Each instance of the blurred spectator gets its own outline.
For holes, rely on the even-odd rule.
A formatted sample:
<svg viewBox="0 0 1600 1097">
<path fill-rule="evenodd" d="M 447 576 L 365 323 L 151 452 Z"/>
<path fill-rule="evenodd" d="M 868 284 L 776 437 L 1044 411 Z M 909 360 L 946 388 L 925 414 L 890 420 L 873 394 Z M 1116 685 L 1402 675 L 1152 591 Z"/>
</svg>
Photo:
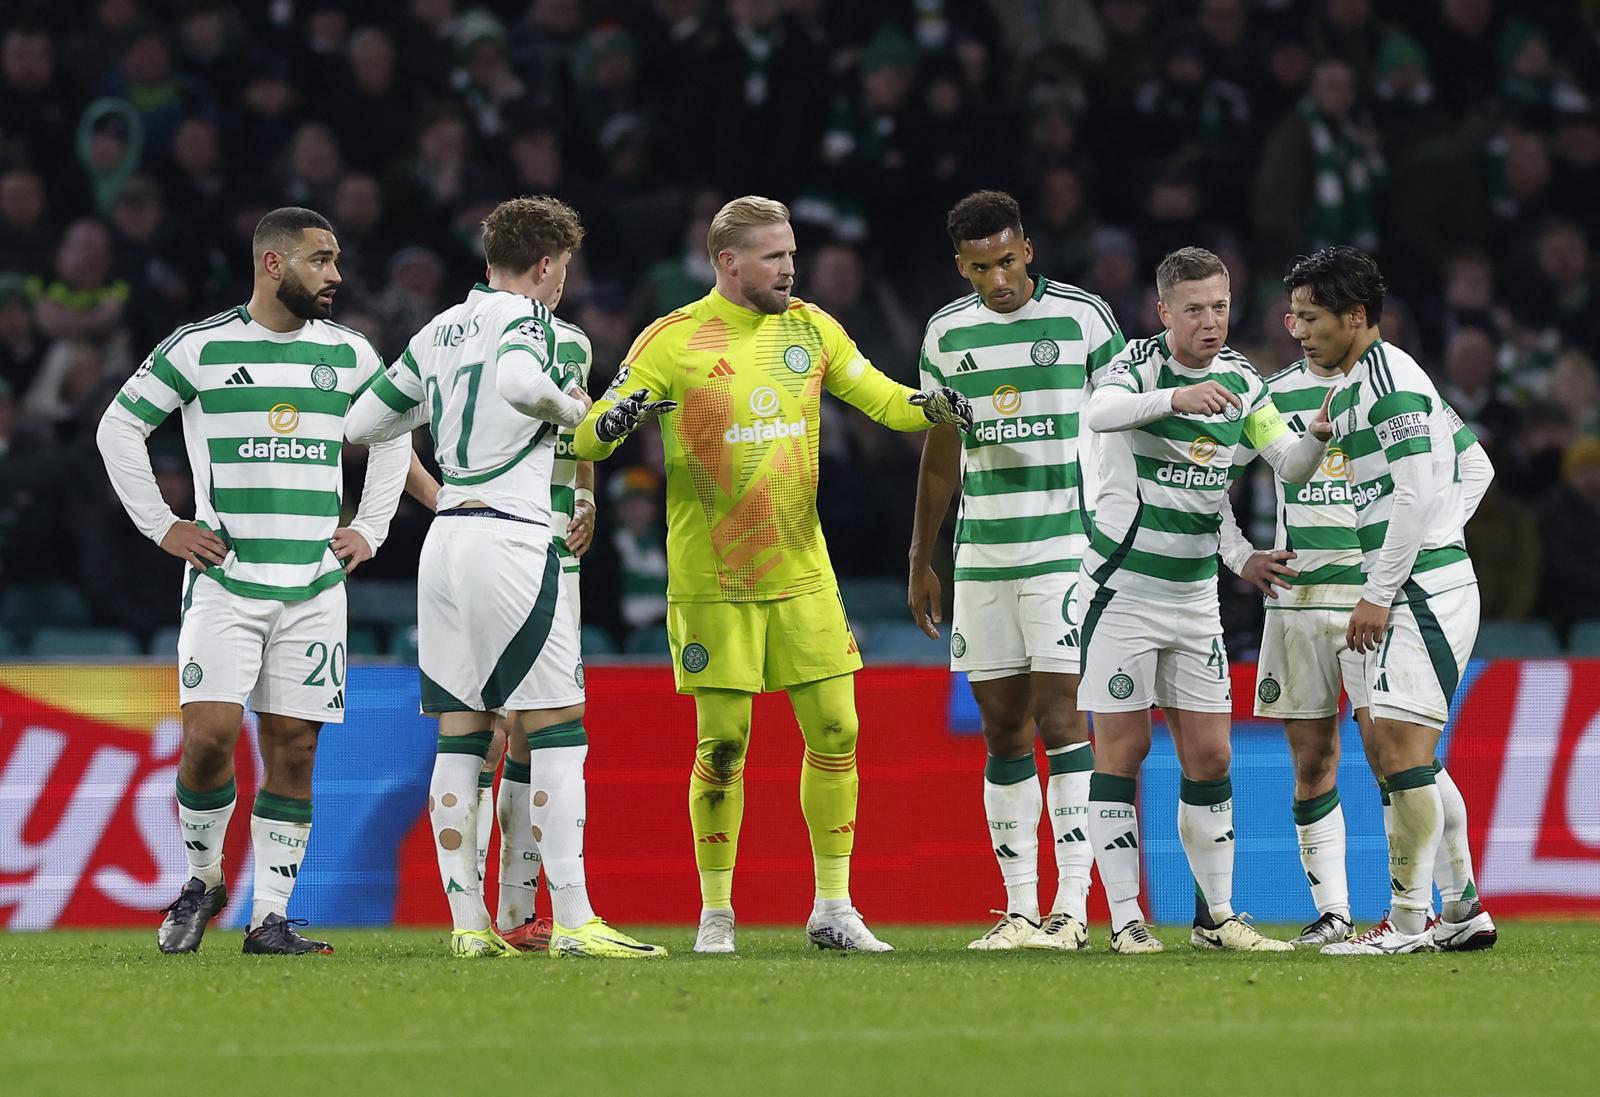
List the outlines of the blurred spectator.
<svg viewBox="0 0 1600 1097">
<path fill-rule="evenodd" d="M 377 343 L 387 358 L 397 357 L 410 337 L 441 311 L 444 305 L 442 297 L 446 270 L 438 255 L 424 247 L 405 247 L 395 254 L 389 265 L 387 286 L 371 305 L 384 337 Z"/>
<path fill-rule="evenodd" d="M 1541 226 L 1532 243 L 1532 272 L 1516 284 L 1511 304 L 1519 322 L 1531 328 L 1555 328 L 1565 340 L 1580 346 L 1593 347 L 1600 343 L 1600 316 L 1591 267 L 1593 259 L 1588 239 L 1580 226 L 1566 219 L 1552 219 Z"/>
<path fill-rule="evenodd" d="M 619 592 L 621 618 L 630 630 L 659 625 L 666 617 L 667 566 L 662 501 L 662 482 L 655 472 L 642 466 L 633 466 L 612 476 L 607 489 L 613 502 L 611 520 L 606 524 L 612 529 L 611 538 L 619 560 L 621 582 Z"/>
<path fill-rule="evenodd" d="M 146 646 L 156 630 L 179 625 L 179 601 L 173 595 L 182 578 L 182 564 L 130 524 L 108 489 L 99 493 L 98 506 L 83 508 L 81 550 L 75 582 L 88 599 L 96 626 L 127 629 Z M 188 518 L 195 514 L 193 479 L 181 448 L 170 444 L 154 446 L 150 461 L 163 499 L 176 514 Z"/>
<path fill-rule="evenodd" d="M 86 339 L 61 339 L 52 344 L 45 356 L 39 372 L 21 402 L 21 410 L 35 425 L 53 429 L 56 441 L 65 441 L 73 432 L 83 404 L 107 375 L 105 360 L 99 347 Z"/>
<path fill-rule="evenodd" d="M 1091 260 L 1084 286 L 1103 298 L 1110 306 L 1119 325 L 1129 340 L 1153 334 L 1157 326 L 1153 302 L 1154 269 L 1141 270 L 1137 245 L 1131 234 L 1121 228 L 1105 227 L 1095 231 L 1090 240 Z"/>
<path fill-rule="evenodd" d="M 362 172 L 350 172 L 339 181 L 329 215 L 341 249 L 339 267 L 344 280 L 339 294 L 342 302 L 370 300 L 381 292 L 383 273 L 393 253 L 394 234 L 386 222 L 383 190 L 375 176 Z"/>
<path fill-rule="evenodd" d="M 298 127 L 291 141 L 281 175 L 280 191 L 286 204 L 302 206 L 322 211 L 331 208 L 343 167 L 340 145 L 332 129 L 324 123 L 311 122 Z"/>
<path fill-rule="evenodd" d="M 159 186 L 146 175 L 133 175 L 122 188 L 111 209 L 110 219 L 113 236 L 113 275 L 116 281 L 131 287 L 125 314 L 132 343 L 138 347 L 152 346 L 184 320 L 192 301 L 191 271 L 194 253 L 193 244 L 170 224 Z"/>
<path fill-rule="evenodd" d="M 1081 176 L 1070 167 L 1062 166 L 1046 170 L 1039 181 L 1035 198 L 1025 207 L 1027 222 L 1025 228 L 1035 254 L 1033 267 L 1048 277 L 1070 282 L 1081 282 L 1091 259 L 1093 238 L 1097 223 L 1094 211 L 1090 208 Z"/>
<path fill-rule="evenodd" d="M 4 462 L 11 452 L 16 424 L 16 404 L 13 393 L 13 388 L 9 381 L 0 375 L 0 462 Z"/>
<path fill-rule="evenodd" d="M 11 271 L 26 274 L 42 274 L 49 269 L 55 243 L 59 237 L 58 229 L 48 220 L 45 185 L 39 174 L 27 167 L 17 167 L 0 172 L 0 271 Z"/>
<path fill-rule="evenodd" d="M 856 249 L 845 243 L 828 243 L 818 248 L 807 260 L 805 276 L 797 285 L 797 294 L 828 312 L 852 335 L 862 353 L 884 372 L 904 384 L 918 387 L 917 374 L 919 330 L 888 279 L 867 279 L 862 257 Z"/>
<path fill-rule="evenodd" d="M 692 198 L 690 217 L 684 231 L 681 254 L 659 261 L 647 267 L 635 293 L 632 312 L 634 327 L 639 330 L 674 309 L 703 297 L 715 282 L 715 271 L 707 252 L 707 242 L 711 221 L 724 201 L 714 191 L 699 191 Z"/>
<path fill-rule="evenodd" d="M 1540 526 L 1544 545 L 1541 604 L 1543 614 L 1563 632 L 1577 621 L 1600 619 L 1600 571 L 1595 568 L 1595 546 L 1600 543 L 1600 439 L 1586 438 L 1570 444 L 1561 461 L 1561 482 L 1539 505 Z"/>
<path fill-rule="evenodd" d="M 29 284 L 39 330 L 50 338 L 104 339 L 110 336 L 122 322 L 131 287 L 113 275 L 110 233 L 100 221 L 84 218 L 69 226 L 56 253 L 53 277 L 31 277 Z"/>
<path fill-rule="evenodd" d="M 1496 22 L 1492 0 L 1438 0 L 1440 21 L 1428 39 L 1433 69 L 1437 75 L 1441 94 L 1453 112 L 1461 116 L 1486 101 L 1495 89 L 1496 75 L 1500 69 L 1495 30 Z"/>
<path fill-rule="evenodd" d="M 506 109 L 525 98 L 526 89 L 506 55 L 506 29 L 497 19 L 480 9 L 464 13 L 456 28 L 457 54 L 462 63 L 451 73 L 449 86 L 466 106 L 478 137 L 488 139 L 500 137 L 506 131 Z"/>
<path fill-rule="evenodd" d="M 1551 401 L 1566 410 L 1578 432 L 1600 438 L 1600 371 L 1591 355 L 1575 348 L 1564 352 L 1557 358 L 1548 378 L 1546 394 Z"/>
<path fill-rule="evenodd" d="M 220 103 L 231 103 L 236 99 L 245 76 L 247 63 L 243 48 L 245 33 L 242 19 L 233 7 L 218 0 L 200 0 L 187 6 L 177 23 L 175 45 L 180 67 L 214 95 Z"/>
<path fill-rule="evenodd" d="M 1217 74 L 1217 61 L 1193 28 L 1181 27 L 1171 34 L 1161 50 L 1162 73 L 1139 88 L 1135 102 L 1138 119 L 1137 139 L 1145 148 L 1160 149 L 1169 163 L 1182 164 L 1184 175 L 1193 180 L 1190 186 L 1204 185 L 1217 214 L 1232 222 L 1246 218 L 1250 196 L 1247 190 L 1238 186 L 1239 168 L 1252 143 L 1250 104 L 1243 88 Z M 1239 0 L 1212 0 L 1212 5 L 1223 9 Z M 1218 22 L 1231 22 L 1231 17 L 1226 16 Z M 1174 248 L 1162 249 L 1162 256 Z"/>
<path fill-rule="evenodd" d="M 1539 608 L 1543 552 L 1539 516 L 1531 502 L 1518 498 L 1504 486 L 1503 479 L 1497 474 L 1466 527 L 1465 538 L 1479 582 L 1480 615 L 1483 620 L 1525 620 Z M 1486 449 L 1494 456 L 1496 446 L 1491 439 L 1484 439 Z"/>
<path fill-rule="evenodd" d="M 0 381 L 7 385 L 13 397 L 30 385 L 42 362 L 47 346 L 34 325 L 26 279 L 21 274 L 0 272 Z"/>
<path fill-rule="evenodd" d="M 1519 432 L 1512 444 L 1496 446 L 1496 477 L 1513 496 L 1524 501 L 1535 501 L 1543 497 L 1558 482 L 1564 451 L 1578 437 L 1572 419 L 1565 408 L 1546 400 L 1533 403 L 1521 411 Z"/>
<path fill-rule="evenodd" d="M 77 137 L 78 160 L 83 170 L 83 180 L 98 212 L 106 214 L 126 179 L 136 168 L 144 155 L 142 123 L 136 110 L 125 100 L 102 98 L 90 103 L 80 122 Z"/>
<path fill-rule="evenodd" d="M 162 32 L 152 29 L 139 34 L 132 40 L 117 66 L 101 83 L 101 94 L 127 101 L 137 110 L 145 147 L 158 155 L 166 154 L 179 122 L 186 116 L 207 113 L 213 109 L 209 96 L 190 78 L 174 70 L 170 48 Z"/>
<path fill-rule="evenodd" d="M 76 180 L 73 151 L 74 137 L 83 101 L 79 93 L 58 69 L 56 45 L 44 27 L 22 22 L 7 29 L 0 41 L 0 150 L 7 160 L 25 160 L 46 176 L 52 190 L 72 188 Z"/>
<path fill-rule="evenodd" d="M 361 26 L 349 35 L 347 64 L 339 66 L 341 85 L 336 93 L 312 106 L 338 133 L 347 159 L 355 166 L 376 173 L 384 171 L 412 140 L 415 108 L 414 81 L 397 79 L 396 49 L 391 34 L 378 26 Z"/>
<path fill-rule="evenodd" d="M 1357 111 L 1358 89 L 1355 70 L 1346 62 L 1330 59 L 1317 63 L 1308 95 L 1293 114 L 1285 117 L 1265 143 L 1255 181 L 1256 222 L 1264 255 L 1291 255 L 1343 243 L 1376 252 L 1378 244 L 1375 193 L 1385 169 L 1377 133 Z"/>
<path fill-rule="evenodd" d="M 1445 383 L 1441 387 L 1441 394 L 1480 438 L 1491 439 L 1500 444 L 1508 442 L 1515 434 L 1517 415 L 1514 409 L 1497 396 L 1495 384 L 1496 342 L 1485 329 L 1473 326 L 1458 328 L 1447 341 L 1444 358 Z"/>
<path fill-rule="evenodd" d="M 1430 77 L 1427 54 L 1416 40 L 1400 31 L 1390 31 L 1383 36 L 1375 60 L 1375 92 L 1374 115 L 1385 156 L 1392 161 L 1399 161 L 1431 138 L 1448 131 L 1452 123 L 1449 113 L 1439 100 L 1437 90 Z"/>
</svg>

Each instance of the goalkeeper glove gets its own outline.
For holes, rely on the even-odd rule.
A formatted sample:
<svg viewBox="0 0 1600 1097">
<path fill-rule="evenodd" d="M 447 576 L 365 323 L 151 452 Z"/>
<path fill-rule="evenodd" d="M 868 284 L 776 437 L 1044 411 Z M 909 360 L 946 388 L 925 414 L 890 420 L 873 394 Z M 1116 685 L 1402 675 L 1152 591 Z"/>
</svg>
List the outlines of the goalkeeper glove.
<svg viewBox="0 0 1600 1097">
<path fill-rule="evenodd" d="M 647 400 L 649 390 L 641 389 L 618 401 L 597 419 L 595 425 L 596 436 L 603 443 L 610 444 L 624 439 L 640 426 L 653 420 L 677 407 L 676 400 Z"/>
<path fill-rule="evenodd" d="M 909 398 L 911 403 L 921 407 L 928 421 L 935 425 L 954 424 L 969 432 L 973 425 L 973 414 L 970 402 L 964 395 L 950 387 L 937 387 L 916 393 Z"/>
</svg>

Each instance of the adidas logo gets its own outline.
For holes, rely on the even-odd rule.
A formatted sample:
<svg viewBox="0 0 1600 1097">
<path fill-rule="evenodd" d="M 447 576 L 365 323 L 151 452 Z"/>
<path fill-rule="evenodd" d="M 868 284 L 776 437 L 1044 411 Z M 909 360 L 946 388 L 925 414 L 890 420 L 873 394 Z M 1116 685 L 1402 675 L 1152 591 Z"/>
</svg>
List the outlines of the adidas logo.
<svg viewBox="0 0 1600 1097">
<path fill-rule="evenodd" d="M 1214 839 L 1214 844 L 1219 844 L 1234 840 L 1235 836 L 1235 831 L 1231 828 L 1224 835 Z"/>
<path fill-rule="evenodd" d="M 1070 647 L 1075 648 L 1079 646 L 1078 630 L 1074 629 L 1056 642 L 1056 646 Z"/>
<path fill-rule="evenodd" d="M 856 828 L 853 820 L 841 826 L 831 829 L 828 833 L 837 834 L 853 834 Z"/>
<path fill-rule="evenodd" d="M 708 834 L 696 840 L 703 844 L 720 844 L 729 843 L 732 841 L 725 832 L 715 832 L 717 833 Z"/>
<path fill-rule="evenodd" d="M 290 879 L 297 879 L 299 865 L 291 864 L 289 865 L 278 865 L 270 866 L 270 871 Z"/>
<path fill-rule="evenodd" d="M 337 692 L 333 698 L 325 707 L 329 709 L 341 710 L 345 707 L 342 689 Z"/>
<path fill-rule="evenodd" d="M 732 366 L 725 359 L 720 357 L 715 367 L 706 374 L 707 378 L 726 377 L 730 377 L 734 376 L 736 372 Z"/>
<path fill-rule="evenodd" d="M 1005 843 L 1000 846 L 995 848 L 995 853 L 997 857 L 1004 859 L 1014 859 L 1019 857 L 1019 854 L 1013 850 Z"/>
<path fill-rule="evenodd" d="M 204 843 L 196 840 L 185 841 L 186 848 L 192 851 L 205 851 L 210 848 Z"/>
<path fill-rule="evenodd" d="M 1314 887 L 1320 885 L 1321 881 L 1312 873 L 1308 871 L 1307 873 L 1308 883 Z"/>
<path fill-rule="evenodd" d="M 452 878 L 448 882 L 445 890 L 446 894 L 457 893 L 465 893 L 465 889 Z"/>
<path fill-rule="evenodd" d="M 1057 840 L 1059 844 L 1077 842 L 1082 842 L 1087 840 L 1081 828 L 1075 828 L 1064 834 Z"/>
<path fill-rule="evenodd" d="M 1388 692 L 1389 690 L 1386 671 L 1382 671 L 1374 683 L 1373 687 L 1373 691 L 1379 691 Z"/>
<path fill-rule="evenodd" d="M 1391 889 L 1394 894 L 1406 894 L 1408 891 L 1397 878 L 1391 876 Z"/>
<path fill-rule="evenodd" d="M 1299 433 L 1305 433 L 1306 427 L 1300 415 L 1296 414 L 1289 419 L 1288 422 L 1292 429 Z"/>
<path fill-rule="evenodd" d="M 959 362 L 955 369 L 956 373 L 977 371 L 978 367 L 971 353 L 969 351 Z"/>
<path fill-rule="evenodd" d="M 235 385 L 254 384 L 253 379 L 246 368 L 241 367 L 232 374 L 224 383 L 226 385 Z"/>
<path fill-rule="evenodd" d="M 1138 849 L 1138 843 L 1136 834 L 1132 831 L 1127 831 L 1105 847 L 1106 850 L 1117 849 Z"/>
</svg>

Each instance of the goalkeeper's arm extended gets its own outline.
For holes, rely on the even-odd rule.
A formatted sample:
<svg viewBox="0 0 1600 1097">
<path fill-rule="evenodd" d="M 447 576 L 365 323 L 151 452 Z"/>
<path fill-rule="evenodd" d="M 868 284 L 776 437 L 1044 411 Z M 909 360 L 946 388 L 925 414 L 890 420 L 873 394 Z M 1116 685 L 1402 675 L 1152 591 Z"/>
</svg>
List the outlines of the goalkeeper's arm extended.
<svg viewBox="0 0 1600 1097">
<path fill-rule="evenodd" d="M 909 397 L 909 402 L 920 407 L 931 425 L 955 425 L 966 431 L 971 431 L 973 424 L 973 412 L 968 398 L 956 390 L 947 386 L 937 386 L 916 393 Z"/>
<path fill-rule="evenodd" d="M 648 389 L 640 389 L 620 400 L 596 418 L 594 425 L 595 435 L 600 442 L 610 445 L 620 442 L 641 426 L 677 408 L 677 402 L 669 399 L 650 400 Z"/>
</svg>

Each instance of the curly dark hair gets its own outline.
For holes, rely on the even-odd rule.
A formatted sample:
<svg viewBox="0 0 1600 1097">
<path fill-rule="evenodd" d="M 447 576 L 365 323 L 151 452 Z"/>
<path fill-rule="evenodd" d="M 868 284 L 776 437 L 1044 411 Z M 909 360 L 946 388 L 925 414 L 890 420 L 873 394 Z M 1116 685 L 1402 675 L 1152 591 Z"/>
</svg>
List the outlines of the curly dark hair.
<svg viewBox="0 0 1600 1097">
<path fill-rule="evenodd" d="M 1309 256 L 1301 255 L 1292 261 L 1283 279 L 1286 290 L 1290 293 L 1302 286 L 1309 287 L 1311 303 L 1343 316 L 1358 305 L 1364 307 L 1367 326 L 1376 326 L 1381 320 L 1387 287 L 1375 260 L 1363 251 L 1349 246 L 1334 246 L 1321 249 Z"/>
<path fill-rule="evenodd" d="M 542 195 L 511 199 L 500 203 L 482 222 L 482 238 L 488 266 L 516 275 L 526 272 L 547 256 L 559 256 L 563 251 L 576 249 L 581 245 L 585 232 L 578 214 L 564 202 L 551 196 Z"/>
<path fill-rule="evenodd" d="M 1015 228 L 1020 236 L 1022 229 L 1020 207 L 1015 199 L 1008 193 L 992 190 L 980 190 L 961 199 L 949 212 L 947 218 L 947 230 L 953 242 L 958 248 L 963 241 L 978 240 L 992 236 L 1008 228 Z"/>
</svg>

